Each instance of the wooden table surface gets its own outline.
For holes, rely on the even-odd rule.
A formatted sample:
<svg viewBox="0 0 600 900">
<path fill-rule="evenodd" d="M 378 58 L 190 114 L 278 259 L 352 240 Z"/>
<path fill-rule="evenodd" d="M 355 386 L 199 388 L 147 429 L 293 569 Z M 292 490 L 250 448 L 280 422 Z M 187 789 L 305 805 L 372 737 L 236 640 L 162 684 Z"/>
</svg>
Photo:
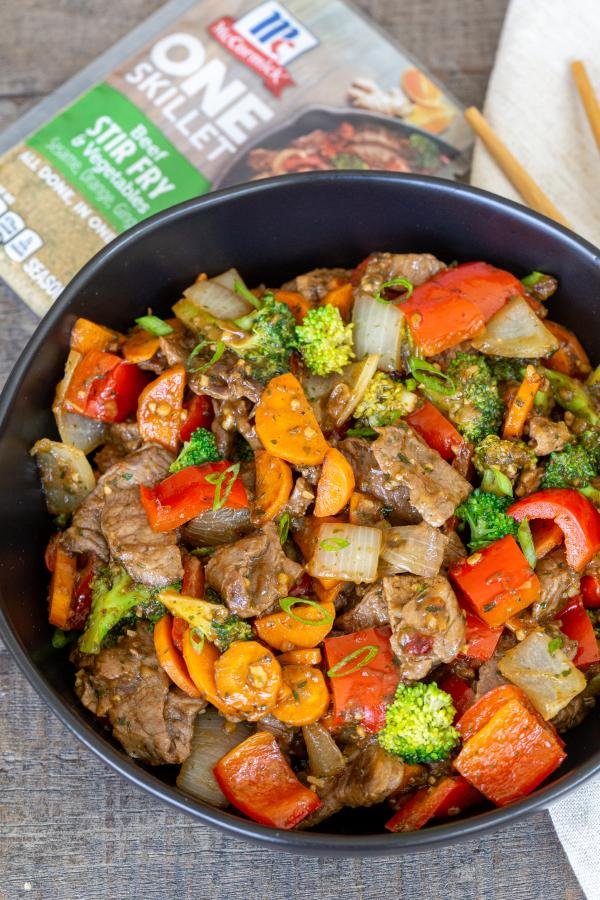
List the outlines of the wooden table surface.
<svg viewBox="0 0 600 900">
<path fill-rule="evenodd" d="M 446 849 L 394 859 L 375 858 L 339 860 L 295 858 L 236 841 L 179 814 L 125 782 L 96 759 L 49 713 L 0 644 L 0 900 L 22 897 L 73 900 L 197 898 L 302 898 L 306 900 L 419 897 L 423 900 L 509 900 L 580 900 L 583 896 L 545 812 L 534 815 L 511 828 Z M 160 6 L 160 0 L 24 0 L 3 5 L 0 39 L 0 130 Z M 445 82 L 465 104 L 481 104 L 508 0 L 361 0 L 360 6 Z M 36 317 L 0 282 L 0 379 L 2 384 L 36 324 Z"/>
</svg>

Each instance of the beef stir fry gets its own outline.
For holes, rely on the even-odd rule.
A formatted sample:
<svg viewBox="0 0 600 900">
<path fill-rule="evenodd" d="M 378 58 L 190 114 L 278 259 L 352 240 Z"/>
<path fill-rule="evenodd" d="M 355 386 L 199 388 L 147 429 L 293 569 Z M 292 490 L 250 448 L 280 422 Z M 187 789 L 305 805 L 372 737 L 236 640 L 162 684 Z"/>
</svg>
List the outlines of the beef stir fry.
<svg viewBox="0 0 600 900">
<path fill-rule="evenodd" d="M 588 715 L 600 690 L 600 381 L 575 334 L 545 317 L 556 279 L 536 272 L 521 280 L 484 262 L 446 265 L 429 254 L 374 253 L 352 270 L 317 268 L 281 286 L 249 289 L 235 269 L 213 278 L 201 274 L 164 320 L 148 310 L 125 335 L 80 317 L 71 331 L 71 349 L 53 408 L 61 441 L 42 439 L 33 446 L 49 511 L 57 527 L 44 556 L 50 573 L 49 612 L 56 647 L 69 646 L 78 697 L 132 757 L 151 765 L 179 765 L 179 788 L 217 807 L 231 805 L 258 822 L 281 828 L 310 828 L 344 808 L 382 805 L 381 824 L 392 831 L 411 830 L 488 804 L 503 806 L 530 793 L 559 767 L 567 755 L 561 735 Z"/>
</svg>

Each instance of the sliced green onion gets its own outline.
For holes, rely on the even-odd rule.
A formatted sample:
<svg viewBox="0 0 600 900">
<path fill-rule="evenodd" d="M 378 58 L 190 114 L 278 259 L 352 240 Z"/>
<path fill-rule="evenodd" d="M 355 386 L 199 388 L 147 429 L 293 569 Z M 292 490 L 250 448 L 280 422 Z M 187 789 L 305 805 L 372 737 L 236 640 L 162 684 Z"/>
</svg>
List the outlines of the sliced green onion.
<svg viewBox="0 0 600 900">
<path fill-rule="evenodd" d="M 215 346 L 215 350 L 211 358 L 205 363 L 196 369 L 194 370 L 197 372 L 202 372 L 204 371 L 219 361 L 226 349 L 226 344 L 220 339 Z"/>
<path fill-rule="evenodd" d="M 72 632 L 68 632 L 59 628 L 56 628 L 53 633 L 51 641 L 53 649 L 61 649 L 70 644 L 75 640 L 76 634 Z"/>
<path fill-rule="evenodd" d="M 287 540 L 289 534 L 290 522 L 291 517 L 289 513 L 284 512 L 281 517 L 278 524 L 278 532 L 281 545 L 283 546 Z"/>
<path fill-rule="evenodd" d="M 174 332 L 173 327 L 157 316 L 151 315 L 146 315 L 135 319 L 136 324 L 140 326 L 144 330 L 155 336 L 159 337 L 168 335 Z"/>
<path fill-rule="evenodd" d="M 191 555 L 199 557 L 203 557 L 212 555 L 215 551 L 217 547 L 198 547 L 200 548 L 195 548 L 189 551 Z"/>
<path fill-rule="evenodd" d="M 321 604 L 314 600 L 303 597 L 293 597 L 290 596 L 279 599 L 279 604 L 282 610 L 296 620 L 305 625 L 313 626 L 325 623 L 329 624 L 333 624 L 333 616 Z M 292 607 L 297 604 L 304 604 L 318 609 L 321 614 L 320 618 L 310 620 L 302 617 L 293 611 Z"/>
<path fill-rule="evenodd" d="M 532 271 L 529 275 L 520 280 L 522 284 L 527 287 L 532 287 L 539 283 L 542 280 L 547 277 L 545 274 L 537 271 Z"/>
<path fill-rule="evenodd" d="M 378 433 L 372 428 L 368 426 L 363 427 L 358 427 L 350 428 L 346 431 L 347 436 L 354 437 L 364 438 L 368 440 L 374 439 L 378 437 Z"/>
<path fill-rule="evenodd" d="M 556 651 L 562 648 L 564 644 L 564 638 L 561 636 L 556 636 L 549 641 L 548 646 L 548 652 L 553 656 L 556 652 Z"/>
<path fill-rule="evenodd" d="M 240 470 L 240 462 L 230 466 L 221 473 L 211 473 L 205 476 L 205 480 L 210 484 L 215 485 L 215 495 L 212 507 L 213 510 L 220 510 L 225 504 Z M 229 480 L 225 485 L 225 479 L 229 476 Z"/>
<path fill-rule="evenodd" d="M 380 649 L 375 645 L 365 645 L 350 653 L 328 670 L 327 674 L 330 678 L 347 676 L 360 669 L 366 667 L 377 655 Z M 356 664 L 346 671 L 340 671 L 346 666 L 355 660 L 357 660 Z"/>
<path fill-rule="evenodd" d="M 495 467 L 490 467 L 484 471 L 481 485 L 481 489 L 486 492 L 494 494 L 500 497 L 505 496 L 511 498 L 513 497 L 513 488 L 510 479 L 502 471 Z"/>
<path fill-rule="evenodd" d="M 205 639 L 205 635 L 197 628 L 192 628 L 190 632 L 190 641 L 192 648 L 197 654 L 201 654 L 204 648 Z"/>
<path fill-rule="evenodd" d="M 326 551 L 335 551 L 343 549 L 349 546 L 350 542 L 346 539 L 340 538 L 329 538 L 319 542 L 319 547 Z"/>
<path fill-rule="evenodd" d="M 533 570 L 536 566 L 537 558 L 533 539 L 528 519 L 525 518 L 520 524 L 517 533 L 517 540 L 525 557 Z"/>
<path fill-rule="evenodd" d="M 454 382 L 448 375 L 429 362 L 419 358 L 411 356 L 408 361 L 409 367 L 412 375 L 415 380 L 426 388 L 434 391 L 445 396 L 450 396 L 454 394 L 456 390 Z"/>
<path fill-rule="evenodd" d="M 204 348 L 208 343 L 206 339 L 202 339 L 199 343 L 195 345 L 195 346 L 190 353 L 188 357 L 188 365 L 190 360 L 196 357 Z"/>
<path fill-rule="evenodd" d="M 414 285 L 409 279 L 402 277 L 397 277 L 382 283 L 374 295 L 374 299 L 378 302 L 382 303 L 395 302 L 403 302 L 409 299 L 412 295 L 414 289 Z M 389 301 L 382 297 L 382 292 L 389 288 L 393 288 L 396 287 L 404 287 L 407 292 L 392 301 Z"/>
<path fill-rule="evenodd" d="M 256 309 L 260 309 L 262 305 L 261 301 L 256 297 L 252 293 L 241 280 L 236 279 L 234 282 L 234 291 Z"/>
</svg>

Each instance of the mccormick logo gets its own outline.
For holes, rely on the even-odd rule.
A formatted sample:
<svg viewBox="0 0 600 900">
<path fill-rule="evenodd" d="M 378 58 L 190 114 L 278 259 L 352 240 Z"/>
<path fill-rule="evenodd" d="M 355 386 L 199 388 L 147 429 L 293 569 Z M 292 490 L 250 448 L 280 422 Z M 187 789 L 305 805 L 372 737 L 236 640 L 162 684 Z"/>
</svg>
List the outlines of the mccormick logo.
<svg viewBox="0 0 600 900">
<path fill-rule="evenodd" d="M 212 23 L 208 29 L 212 36 L 233 55 L 262 77 L 264 84 L 275 96 L 279 96 L 284 88 L 295 84 L 285 66 L 296 57 L 318 45 L 318 39 L 282 5 L 274 0 L 267 0 L 237 20 L 227 15 Z"/>
</svg>

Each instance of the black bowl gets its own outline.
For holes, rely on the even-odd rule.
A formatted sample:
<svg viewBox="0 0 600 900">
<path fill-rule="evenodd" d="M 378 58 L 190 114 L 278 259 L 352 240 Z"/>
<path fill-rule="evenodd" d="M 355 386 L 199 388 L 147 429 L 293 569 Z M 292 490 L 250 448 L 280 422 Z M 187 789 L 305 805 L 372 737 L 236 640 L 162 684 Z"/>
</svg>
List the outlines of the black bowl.
<svg viewBox="0 0 600 900">
<path fill-rule="evenodd" d="M 521 802 L 414 833 L 382 834 L 383 811 L 351 810 L 322 825 L 322 833 L 286 832 L 258 826 L 232 813 L 216 810 L 189 798 L 174 787 L 173 769 L 150 770 L 128 758 L 79 705 L 72 690 L 73 674 L 63 656 L 49 650 L 50 630 L 46 620 L 47 577 L 42 556 L 50 527 L 33 462 L 27 451 L 38 438 L 56 434 L 50 407 L 56 382 L 61 378 L 72 324 L 80 314 L 123 330 L 149 305 L 163 315 L 201 269 L 213 275 L 235 264 L 251 284 L 266 280 L 273 285 L 315 266 L 352 266 L 373 250 L 430 251 L 446 261 L 484 259 L 522 276 L 534 269 L 551 272 L 560 279 L 560 290 L 552 301 L 552 316 L 576 331 L 592 356 L 600 334 L 600 251 L 554 223 L 496 196 L 454 183 L 417 176 L 344 172 L 273 179 L 238 187 L 180 205 L 144 222 L 113 242 L 82 270 L 38 327 L 10 377 L 0 404 L 0 633 L 29 681 L 60 719 L 103 760 L 134 783 L 181 810 L 230 833 L 294 852 L 316 855 L 390 854 L 452 842 L 496 828 L 549 804 L 600 769 L 600 718 L 595 714 L 567 735 L 568 759 L 545 786 Z"/>
</svg>

